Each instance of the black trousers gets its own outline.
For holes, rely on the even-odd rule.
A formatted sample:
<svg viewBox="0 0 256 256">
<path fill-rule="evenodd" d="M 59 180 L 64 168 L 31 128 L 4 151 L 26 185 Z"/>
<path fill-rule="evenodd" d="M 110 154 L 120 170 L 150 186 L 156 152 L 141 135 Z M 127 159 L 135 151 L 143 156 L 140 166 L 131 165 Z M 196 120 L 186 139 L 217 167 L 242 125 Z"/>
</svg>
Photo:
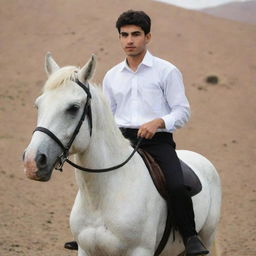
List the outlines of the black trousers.
<svg viewBox="0 0 256 256">
<path fill-rule="evenodd" d="M 141 143 L 140 147 L 147 152 L 152 155 L 152 156 L 160 166 L 163 171 L 166 178 L 168 189 L 169 195 L 169 199 L 167 200 L 168 206 L 173 210 L 174 220 L 182 236 L 184 241 L 189 237 L 197 234 L 195 228 L 194 214 L 192 201 L 184 184 L 183 174 L 181 168 L 180 163 L 175 150 L 176 146 L 171 133 L 163 132 L 157 132 L 152 139 L 143 139 Z M 131 141 L 132 145 L 136 145 L 138 139 L 137 135 L 138 129 L 120 128 L 120 129 L 124 136 Z"/>
</svg>

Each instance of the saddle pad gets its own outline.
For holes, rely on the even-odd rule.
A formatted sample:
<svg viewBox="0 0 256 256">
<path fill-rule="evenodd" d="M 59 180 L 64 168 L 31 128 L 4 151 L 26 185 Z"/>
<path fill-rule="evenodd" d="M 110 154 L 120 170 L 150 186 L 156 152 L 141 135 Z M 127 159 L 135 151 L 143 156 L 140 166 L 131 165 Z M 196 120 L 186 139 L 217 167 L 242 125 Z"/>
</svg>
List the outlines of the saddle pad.
<svg viewBox="0 0 256 256">
<path fill-rule="evenodd" d="M 156 188 L 162 197 L 166 200 L 168 195 L 168 193 L 166 181 L 165 177 L 160 167 L 150 154 L 145 151 L 141 150 L 143 149 L 138 149 L 138 153 L 140 154 L 144 161 L 148 169 L 153 181 Z M 184 184 L 187 189 L 189 194 L 191 197 L 197 194 L 202 190 L 202 186 L 200 181 L 198 177 L 194 172 L 187 164 L 180 160 L 181 167 L 183 174 L 184 180 Z"/>
</svg>

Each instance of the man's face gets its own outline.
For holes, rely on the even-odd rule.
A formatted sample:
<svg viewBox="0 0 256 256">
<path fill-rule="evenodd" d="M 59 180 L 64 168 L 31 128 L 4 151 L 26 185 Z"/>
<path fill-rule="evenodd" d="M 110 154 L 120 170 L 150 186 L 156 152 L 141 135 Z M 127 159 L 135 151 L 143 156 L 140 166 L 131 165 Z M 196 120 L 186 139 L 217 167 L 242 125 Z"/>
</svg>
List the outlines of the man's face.
<svg viewBox="0 0 256 256">
<path fill-rule="evenodd" d="M 150 41 L 151 35 L 149 32 L 146 36 L 143 30 L 139 27 L 134 25 L 127 25 L 120 28 L 120 32 L 119 37 L 121 44 L 121 45 L 127 56 L 137 56 L 143 54 L 146 50 L 146 46 L 149 41 Z"/>
</svg>

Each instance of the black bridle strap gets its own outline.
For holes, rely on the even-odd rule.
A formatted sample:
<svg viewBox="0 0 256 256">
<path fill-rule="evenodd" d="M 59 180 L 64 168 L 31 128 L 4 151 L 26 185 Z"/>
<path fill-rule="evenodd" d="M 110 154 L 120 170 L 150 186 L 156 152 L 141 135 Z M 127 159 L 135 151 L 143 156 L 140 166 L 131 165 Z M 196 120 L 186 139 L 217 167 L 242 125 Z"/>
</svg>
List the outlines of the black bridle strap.
<svg viewBox="0 0 256 256">
<path fill-rule="evenodd" d="M 76 127 L 76 128 L 73 133 L 72 136 L 67 145 L 68 150 L 69 150 L 73 143 L 77 135 L 78 134 L 83 123 L 86 115 L 88 116 L 88 120 L 90 131 L 90 137 L 92 134 L 92 126 L 91 122 L 89 118 L 89 113 L 91 113 L 90 103 L 90 99 L 89 97 L 83 110 L 83 111 L 82 115 L 77 126 Z"/>
<path fill-rule="evenodd" d="M 82 167 L 74 163 L 68 159 L 66 159 L 66 162 L 70 164 L 72 166 L 82 171 L 94 173 L 99 173 L 112 171 L 122 167 L 123 166 L 130 160 L 138 149 L 140 145 L 143 138 L 141 137 L 140 137 L 137 143 L 129 157 L 123 162 L 122 163 L 111 167 L 100 169 L 94 169 Z"/>
<path fill-rule="evenodd" d="M 88 120 L 90 131 L 90 137 L 92 134 L 92 117 L 91 104 L 90 104 L 92 96 L 90 92 L 89 84 L 87 82 L 86 85 L 85 85 L 77 79 L 74 81 L 86 92 L 87 96 L 87 100 L 86 104 L 84 108 L 84 111 L 80 120 L 80 124 L 79 122 L 78 126 L 80 125 L 79 129 L 77 126 L 75 133 L 76 132 L 77 132 L 76 134 L 75 137 L 77 134 L 78 133 L 83 121 L 84 121 L 86 114 L 88 118 Z"/>
<path fill-rule="evenodd" d="M 75 81 L 85 92 L 87 96 L 87 100 L 83 110 L 83 112 L 79 121 L 73 133 L 71 138 L 68 143 L 66 147 L 63 144 L 51 131 L 46 128 L 42 127 L 35 127 L 37 128 L 33 131 L 40 131 L 46 134 L 52 138 L 63 150 L 64 156 L 66 157 L 68 152 L 80 129 L 82 125 L 86 115 L 88 116 L 88 120 L 90 131 L 90 137 L 92 134 L 92 116 L 90 103 L 91 99 L 91 94 L 89 89 L 89 85 L 88 87 L 82 83 L 77 79 Z"/>
<path fill-rule="evenodd" d="M 33 133 L 37 131 L 38 131 L 42 132 L 46 134 L 50 137 L 65 151 L 67 151 L 68 150 L 57 137 L 58 136 L 56 136 L 49 130 L 43 127 L 37 126 L 39 127 L 36 127 L 34 131 L 33 132 Z"/>
</svg>

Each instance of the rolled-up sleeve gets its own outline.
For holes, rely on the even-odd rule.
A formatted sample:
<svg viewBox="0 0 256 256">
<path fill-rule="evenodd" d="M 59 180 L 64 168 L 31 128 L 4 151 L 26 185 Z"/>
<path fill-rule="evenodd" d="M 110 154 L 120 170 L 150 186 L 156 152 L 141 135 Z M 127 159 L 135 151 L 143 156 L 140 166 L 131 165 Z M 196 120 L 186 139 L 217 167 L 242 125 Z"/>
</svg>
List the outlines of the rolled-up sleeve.
<svg viewBox="0 0 256 256">
<path fill-rule="evenodd" d="M 182 75 L 180 71 L 176 68 L 175 68 L 170 71 L 165 79 L 165 81 L 163 84 L 163 89 L 165 96 L 165 98 L 170 108 L 170 113 L 166 115 L 161 117 L 164 120 L 165 124 L 165 128 L 169 131 L 173 131 L 184 126 L 184 124 L 188 122 L 191 113 L 190 110 L 190 106 L 187 98 L 185 94 L 185 92 Z"/>
</svg>

